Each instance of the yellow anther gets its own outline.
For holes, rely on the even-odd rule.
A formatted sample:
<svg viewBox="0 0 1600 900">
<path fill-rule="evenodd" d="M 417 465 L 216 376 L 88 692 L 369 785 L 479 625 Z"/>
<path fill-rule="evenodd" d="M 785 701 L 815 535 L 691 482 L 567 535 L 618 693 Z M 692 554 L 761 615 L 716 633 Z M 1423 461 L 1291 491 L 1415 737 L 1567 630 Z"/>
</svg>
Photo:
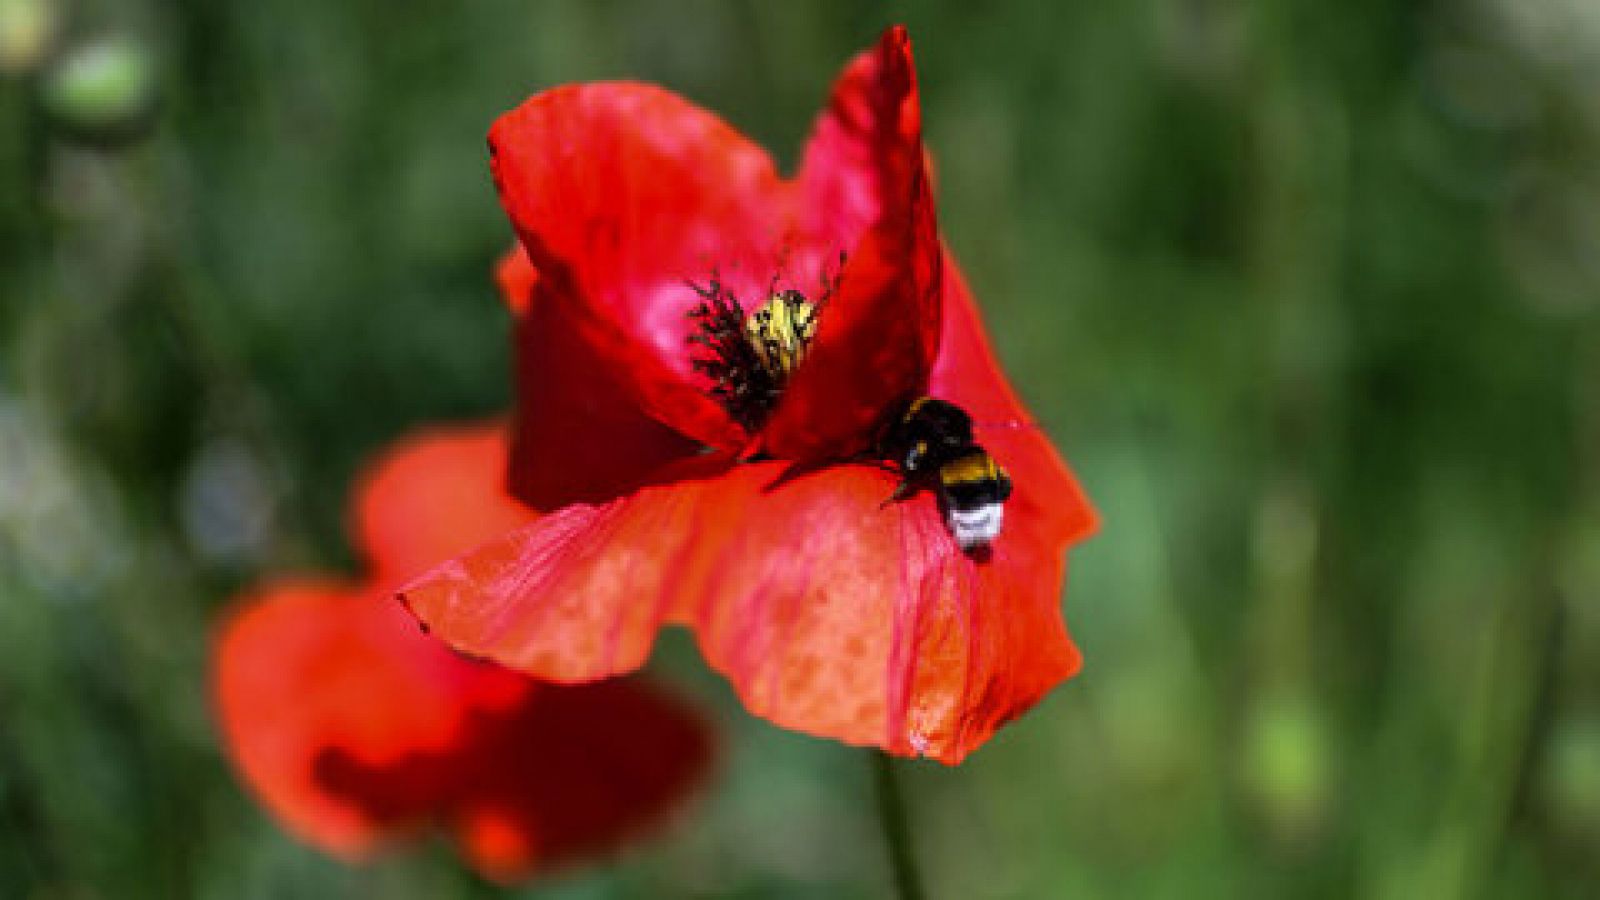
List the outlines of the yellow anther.
<svg viewBox="0 0 1600 900">
<path fill-rule="evenodd" d="M 816 307 L 797 291 L 781 291 L 771 296 L 763 306 L 745 320 L 746 335 L 762 365 L 768 372 L 780 381 L 789 375 L 802 361 L 816 330 Z"/>
</svg>

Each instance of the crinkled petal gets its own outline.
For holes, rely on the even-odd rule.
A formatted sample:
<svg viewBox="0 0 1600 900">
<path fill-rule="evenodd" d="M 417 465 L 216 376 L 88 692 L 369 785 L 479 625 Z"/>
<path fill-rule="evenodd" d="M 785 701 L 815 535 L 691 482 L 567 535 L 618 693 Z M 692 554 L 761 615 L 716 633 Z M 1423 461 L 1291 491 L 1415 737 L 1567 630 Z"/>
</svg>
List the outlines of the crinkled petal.
<svg viewBox="0 0 1600 900">
<path fill-rule="evenodd" d="M 597 371 L 611 372 L 617 396 L 597 396 L 596 402 L 620 402 L 701 443 L 726 446 L 741 439 L 725 413 L 704 391 L 693 374 L 687 341 L 694 324 L 686 315 L 698 300 L 689 282 L 704 283 L 715 271 L 743 297 L 756 297 L 779 267 L 783 239 L 788 228 L 789 187 L 779 178 L 768 155 L 715 116 L 658 87 L 620 82 L 567 86 L 540 93 L 495 122 L 490 134 L 493 168 L 502 201 L 551 300 L 560 305 L 564 340 L 583 343 L 594 367 L 558 375 L 570 389 L 583 393 Z"/>
<path fill-rule="evenodd" d="M 768 453 L 782 458 L 808 461 L 845 457 L 868 448 L 887 407 L 925 392 L 940 338 L 940 245 L 921 135 L 920 108 L 909 38 L 898 26 L 845 69 L 809 144 L 799 183 L 801 202 L 798 215 L 804 247 L 835 247 L 848 254 L 837 289 L 824 308 L 812 348 L 761 435 Z"/>
<path fill-rule="evenodd" d="M 714 524 L 701 506 L 697 476 L 712 477 L 730 465 L 726 458 L 707 457 L 674 467 L 673 480 L 602 505 L 572 504 L 444 564 L 402 588 L 400 595 L 407 607 L 431 631 L 462 652 L 490 659 L 541 678 L 564 682 L 590 681 L 636 670 L 646 661 L 660 624 L 668 617 L 680 586 L 692 584 L 706 556 L 696 544 Z"/>
<path fill-rule="evenodd" d="M 954 764 L 1079 667 L 1079 655 L 1066 633 L 1059 611 L 1060 557 L 1025 520 L 1004 531 L 982 561 L 960 551 L 928 493 L 885 506 L 897 479 L 878 469 L 859 466 L 836 467 L 770 488 L 775 465 L 746 467 L 708 499 L 740 524 L 728 532 L 706 591 L 684 610 L 710 663 L 730 677 L 750 711 L 797 730 Z"/>
<path fill-rule="evenodd" d="M 404 591 L 412 611 L 451 645 L 542 677 L 578 681 L 631 670 L 643 662 L 658 626 L 670 620 L 692 625 L 708 661 L 731 679 L 748 709 L 787 728 L 955 763 L 1078 667 L 1078 657 L 1059 614 L 1060 552 L 1033 522 L 1004 530 L 985 560 L 962 553 L 949 533 L 933 498 L 924 493 L 899 503 L 884 503 L 896 487 L 893 475 L 869 466 L 838 466 L 799 476 L 779 462 L 745 464 L 650 488 L 603 506 L 571 506 L 430 574 Z"/>
<path fill-rule="evenodd" d="M 302 839 L 345 858 L 363 858 L 389 841 L 430 823 L 452 827 L 474 866 L 490 877 L 509 878 L 612 849 L 674 808 L 705 773 L 710 741 L 699 719 L 686 708 L 640 683 L 611 683 L 575 688 L 540 685 L 506 670 L 466 660 L 425 637 L 383 591 L 322 582 L 282 582 L 248 598 L 225 627 L 216 648 L 214 691 L 229 754 L 268 808 Z"/>
<path fill-rule="evenodd" d="M 365 472 L 354 506 L 356 532 L 381 581 L 409 577 L 530 520 L 534 515 L 506 493 L 507 440 L 505 426 L 497 422 L 454 426 L 438 426 L 413 433 L 386 450 Z"/>
</svg>

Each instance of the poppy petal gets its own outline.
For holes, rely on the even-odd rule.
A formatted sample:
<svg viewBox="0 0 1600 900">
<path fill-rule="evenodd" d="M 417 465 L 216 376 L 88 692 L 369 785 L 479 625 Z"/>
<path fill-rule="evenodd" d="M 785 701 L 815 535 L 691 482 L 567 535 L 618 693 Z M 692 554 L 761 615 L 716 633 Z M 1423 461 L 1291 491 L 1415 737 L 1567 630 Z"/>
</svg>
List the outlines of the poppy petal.
<svg viewBox="0 0 1600 900">
<path fill-rule="evenodd" d="M 504 206 L 547 292 L 560 305 L 560 324 L 568 340 L 584 342 L 597 367 L 569 373 L 563 387 L 583 394 L 598 370 L 613 373 L 615 394 L 594 401 L 640 410 L 669 427 L 706 444 L 728 446 L 743 439 L 726 414 L 697 384 L 688 347 L 694 324 L 686 315 L 698 300 L 690 282 L 703 282 L 715 272 L 742 296 L 757 296 L 778 269 L 780 250 L 787 227 L 790 188 L 778 177 L 769 155 L 718 118 L 671 93 L 650 85 L 623 82 L 566 86 L 541 93 L 496 121 L 490 132 L 493 171 Z"/>
<path fill-rule="evenodd" d="M 888 28 L 875 46 L 855 57 L 841 72 L 832 89 L 827 108 L 819 116 L 808 139 L 798 176 L 800 199 L 797 211 L 799 231 L 815 246 L 847 250 L 857 244 L 869 228 L 905 202 L 899 193 L 911 184 L 912 169 L 922 158 L 920 106 L 910 40 L 904 26 Z"/>
<path fill-rule="evenodd" d="M 576 502 L 602 502 L 643 486 L 664 464 L 699 453 L 700 445 L 646 416 L 623 400 L 624 388 L 605 367 L 604 357 L 574 339 L 559 297 L 549 296 L 535 311 L 534 298 L 542 292 L 537 272 L 519 243 L 501 259 L 495 274 L 505 302 L 516 318 L 518 412 L 514 419 L 509 481 L 512 493 L 535 510 L 546 511 Z M 575 384 L 571 372 L 590 372 L 587 384 Z M 433 563 L 454 553 L 435 556 Z"/>
<path fill-rule="evenodd" d="M 660 692 L 632 680 L 573 688 L 538 684 L 500 668 L 468 661 L 423 636 L 413 621 L 377 590 L 311 581 L 277 583 L 248 598 L 223 630 L 214 661 L 218 712 L 230 753 L 265 805 L 302 839 L 346 858 L 365 858 L 386 842 L 432 822 L 454 827 L 470 862 L 486 876 L 506 879 L 612 849 L 660 819 L 698 783 L 709 762 L 709 737 L 698 717 Z"/>
<path fill-rule="evenodd" d="M 605 853 L 642 830 L 657 825 L 680 805 L 686 792 L 701 783 L 713 756 L 709 734 L 699 717 L 672 696 L 636 677 L 574 686 L 542 686 L 524 715 L 500 717 L 482 730 L 471 754 L 467 783 L 453 815 L 464 849 L 480 871 L 504 881 L 536 868 L 542 870 Z"/>
<path fill-rule="evenodd" d="M 583 680 L 631 670 L 642 662 L 660 624 L 672 620 L 692 625 L 708 661 L 731 679 L 748 709 L 788 728 L 954 764 L 1078 667 L 1078 655 L 1060 619 L 1060 550 L 1025 521 L 1001 535 L 984 561 L 960 551 L 929 494 L 889 504 L 897 479 L 876 467 L 840 466 L 797 476 L 784 463 L 751 463 L 645 490 L 602 507 L 571 506 L 430 574 L 404 591 L 410 609 L 448 643 L 548 679 Z"/>
<path fill-rule="evenodd" d="M 1062 548 L 1085 539 L 1098 528 L 1098 516 L 1081 487 L 1044 432 L 1018 398 L 995 359 L 975 302 L 952 255 L 945 253 L 942 283 L 944 319 L 941 351 L 931 376 L 930 393 L 962 406 L 972 416 L 978 441 L 1007 469 L 1016 485 L 1008 520 L 1037 521 L 1044 536 Z"/>
<path fill-rule="evenodd" d="M 920 105 L 909 39 L 903 27 L 889 28 L 877 46 L 847 66 L 809 144 L 799 180 L 802 245 L 849 251 L 837 288 L 823 310 L 816 339 L 763 432 L 763 444 L 773 456 L 806 461 L 847 457 L 868 447 L 887 407 L 925 391 L 940 339 L 940 246 L 921 133 Z"/>
<path fill-rule="evenodd" d="M 683 487 L 728 468 L 728 459 L 705 457 L 676 466 L 672 483 L 649 487 L 604 505 L 572 504 L 488 543 L 421 576 L 398 592 L 403 603 L 431 632 L 464 653 L 493 660 L 542 679 L 568 683 L 590 681 L 637 670 L 647 658 L 659 626 L 670 614 L 676 586 L 694 581 L 697 529 L 705 529 L 698 492 Z"/>
<path fill-rule="evenodd" d="M 366 471 L 354 505 L 356 533 L 380 580 L 408 577 L 532 519 L 533 514 L 508 496 L 504 487 L 507 458 L 506 428 L 500 423 L 432 428 L 416 432 L 387 449 Z"/>
<path fill-rule="evenodd" d="M 436 766 L 406 764 L 420 756 L 442 753 L 461 742 L 474 691 L 482 690 L 497 705 L 529 683 L 506 672 L 469 664 L 419 634 L 414 624 L 354 585 L 308 580 L 270 584 L 245 599 L 221 631 L 214 656 L 214 687 L 219 719 L 231 755 L 266 807 L 303 839 L 347 859 L 368 856 L 384 839 L 419 825 L 445 798 L 450 774 Z M 394 772 L 382 792 L 349 790 L 349 773 L 386 768 Z"/>
<path fill-rule="evenodd" d="M 509 482 L 513 494 L 538 511 L 550 511 L 575 502 L 604 502 L 647 484 L 663 465 L 698 454 L 701 445 L 642 412 L 628 396 L 630 374 L 585 337 L 576 306 L 556 294 L 547 280 L 539 279 L 527 311 L 515 321 L 517 400 Z"/>
<path fill-rule="evenodd" d="M 731 679 L 748 709 L 785 727 L 906 755 L 930 756 L 952 765 L 987 740 L 1000 725 L 1022 713 L 1079 666 L 1078 652 L 1067 636 L 1059 611 L 1060 554 L 1024 521 L 1003 532 L 981 561 L 959 550 L 932 496 L 924 492 L 902 502 L 885 505 L 898 480 L 880 468 L 838 466 L 773 487 L 774 466 L 746 466 L 706 499 L 738 525 L 725 532 L 711 583 L 686 611 L 708 661 Z"/>
</svg>

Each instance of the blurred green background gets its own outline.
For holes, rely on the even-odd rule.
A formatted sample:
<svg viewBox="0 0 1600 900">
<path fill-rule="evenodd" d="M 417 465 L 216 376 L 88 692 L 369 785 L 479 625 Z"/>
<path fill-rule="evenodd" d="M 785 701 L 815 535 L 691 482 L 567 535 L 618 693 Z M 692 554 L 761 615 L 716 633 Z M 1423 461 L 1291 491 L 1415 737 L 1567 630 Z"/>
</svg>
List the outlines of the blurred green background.
<svg viewBox="0 0 1600 900">
<path fill-rule="evenodd" d="M 906 766 L 919 857 L 934 898 L 1175 897 L 1581 897 L 1600 891 L 1600 5 L 1590 0 L 1169 0 L 880 4 L 229 0 L 0 0 L 0 898 L 494 897 L 436 840 L 363 869 L 344 868 L 284 836 L 238 787 L 218 751 L 206 703 L 207 636 L 230 592 L 266 572 L 356 567 L 342 528 L 347 485 L 362 459 L 417 423 L 489 415 L 508 404 L 506 321 L 488 276 L 509 235 L 488 177 L 483 136 L 490 119 L 539 87 L 623 75 L 662 83 L 721 113 L 790 164 L 836 69 L 895 20 L 912 27 L 946 234 L 969 273 L 1009 370 L 1103 509 L 1104 531 L 1073 556 L 1067 617 L 1087 656 L 1086 670 L 958 769 Z M 752 721 L 677 635 L 654 666 L 698 695 L 727 734 L 722 772 L 672 832 L 609 866 L 566 873 L 508 893 L 531 897 L 876 897 L 889 888 L 862 754 Z"/>
</svg>

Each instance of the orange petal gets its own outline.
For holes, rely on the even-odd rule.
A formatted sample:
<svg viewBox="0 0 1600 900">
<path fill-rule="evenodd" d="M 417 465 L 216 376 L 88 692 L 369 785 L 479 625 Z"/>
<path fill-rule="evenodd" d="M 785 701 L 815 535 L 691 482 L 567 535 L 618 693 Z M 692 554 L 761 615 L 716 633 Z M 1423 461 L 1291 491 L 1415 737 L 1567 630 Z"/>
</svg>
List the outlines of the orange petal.
<svg viewBox="0 0 1600 900">
<path fill-rule="evenodd" d="M 1026 519 L 1003 532 L 984 562 L 962 553 L 948 532 L 932 497 L 924 494 L 886 506 L 896 479 L 874 467 L 842 466 L 787 478 L 782 463 L 757 463 L 645 490 L 602 507 L 572 506 L 435 572 L 405 590 L 410 608 L 448 642 L 469 653 L 479 654 L 543 677 L 580 681 L 632 669 L 642 662 L 659 625 L 669 619 L 693 625 L 708 661 L 731 679 L 748 709 L 787 728 L 955 763 L 1078 667 L 1078 658 L 1059 615 L 1060 553 L 1054 541 Z"/>
<path fill-rule="evenodd" d="M 694 542 L 696 529 L 705 527 L 695 480 L 650 487 L 605 505 L 572 504 L 424 574 L 399 592 L 407 608 L 436 635 L 466 654 L 487 658 L 546 680 L 569 682 L 591 681 L 636 670 L 647 658 L 660 624 L 669 616 L 678 588 L 693 579 L 689 572 L 701 559 Z M 684 478 L 713 475 L 729 465 L 725 458 L 702 457 L 672 468 Z"/>
</svg>

